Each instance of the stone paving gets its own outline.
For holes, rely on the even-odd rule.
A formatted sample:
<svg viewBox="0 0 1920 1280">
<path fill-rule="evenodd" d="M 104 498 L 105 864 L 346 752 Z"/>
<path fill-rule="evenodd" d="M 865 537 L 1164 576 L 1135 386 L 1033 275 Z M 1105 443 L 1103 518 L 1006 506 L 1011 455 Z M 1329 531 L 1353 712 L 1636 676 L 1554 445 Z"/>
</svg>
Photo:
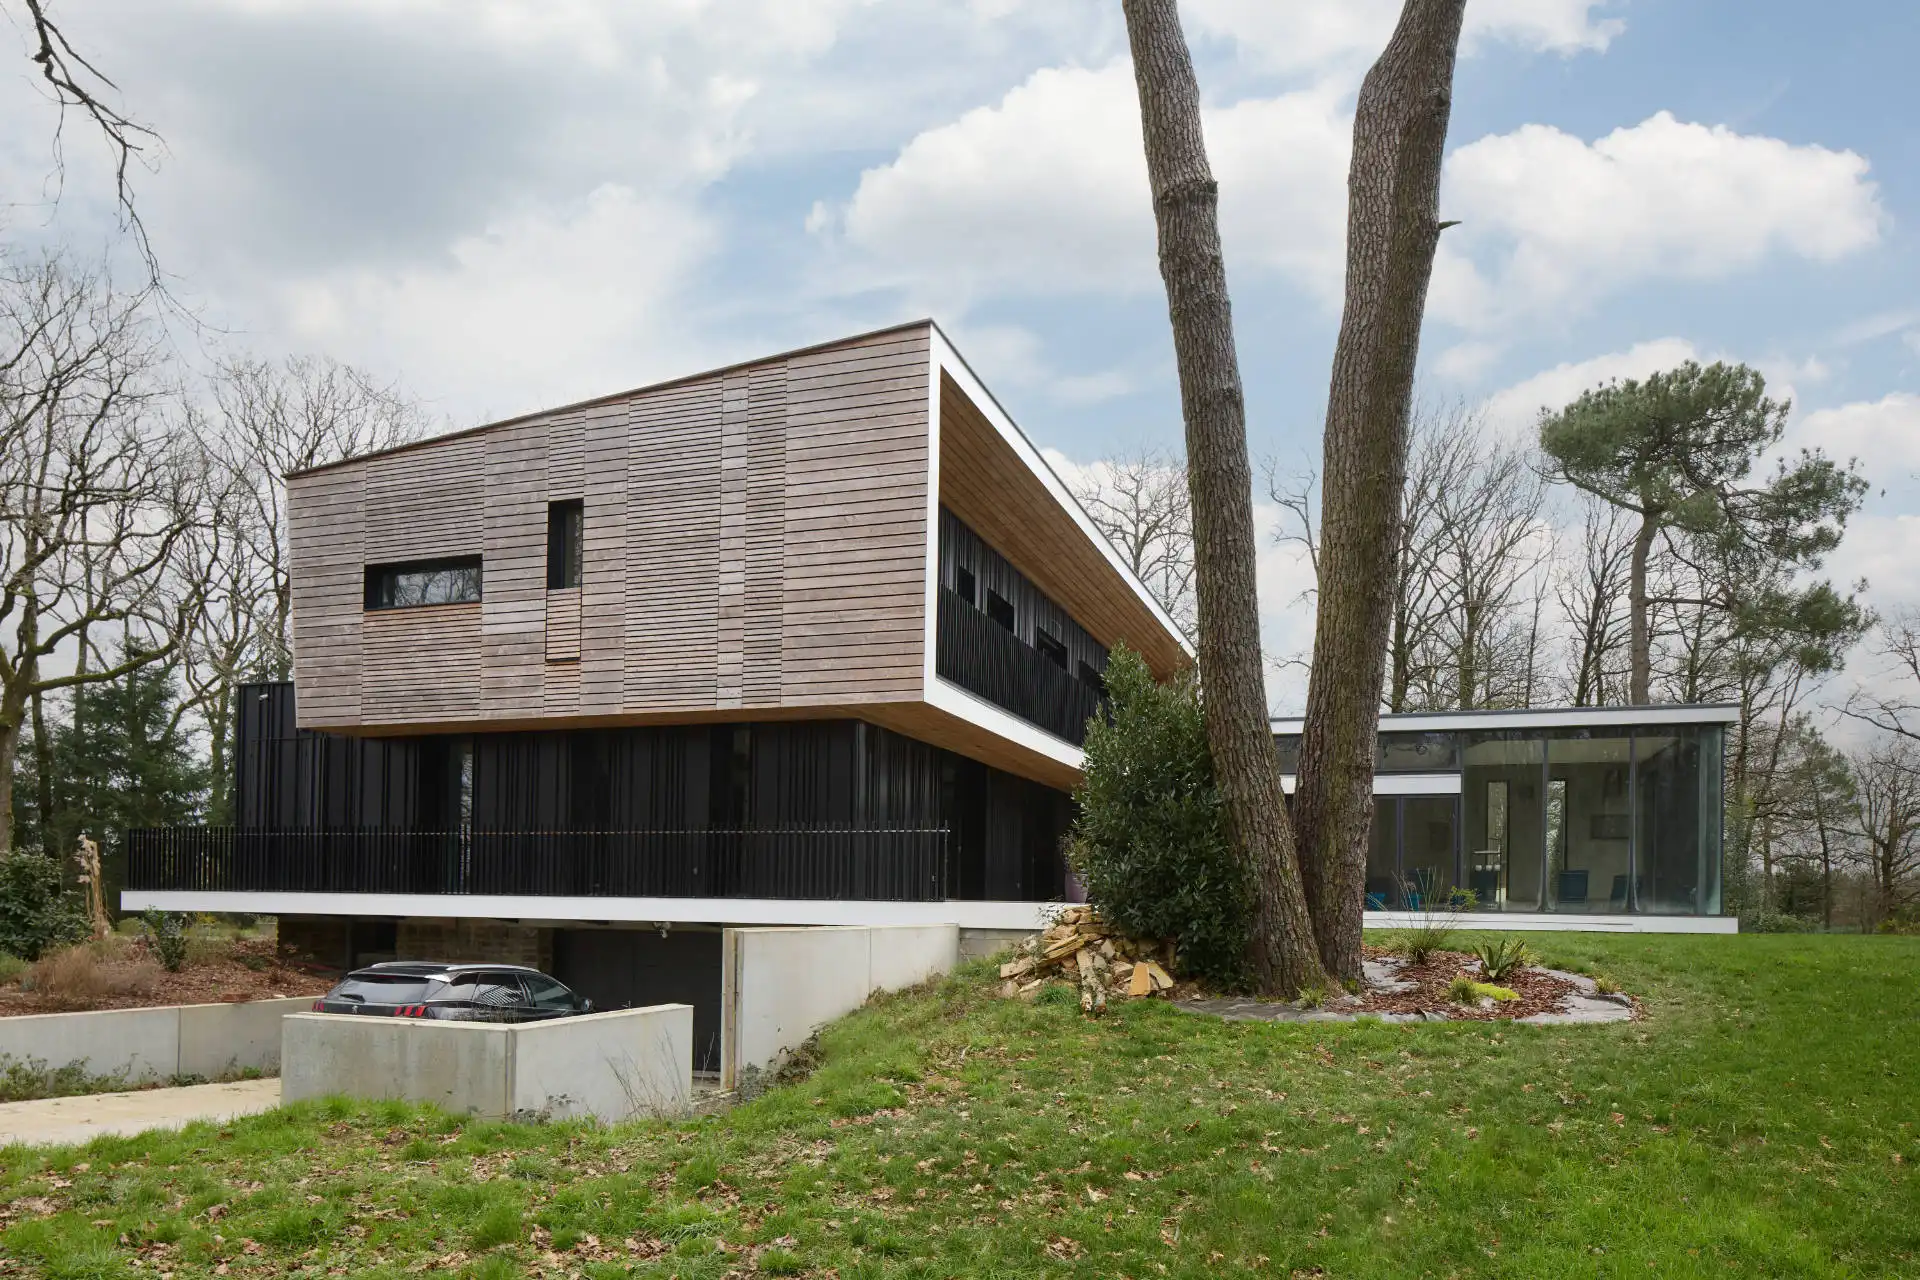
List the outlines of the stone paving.
<svg viewBox="0 0 1920 1280">
<path fill-rule="evenodd" d="M 1323 1007 L 1308 1009 L 1295 1004 L 1234 997 L 1177 1000 L 1174 1004 L 1184 1011 L 1235 1020 L 1279 1022 L 1350 1022 L 1365 1018 L 1391 1023 L 1451 1021 L 1447 1014 L 1436 1012 L 1380 1013 L 1360 1011 L 1350 1007 L 1359 1003 L 1355 997 L 1343 996 L 1329 1000 Z M 1632 1001 L 1624 994 L 1599 992 L 1593 980 L 1587 976 L 1543 968 L 1540 972 L 1568 981 L 1576 990 L 1563 1001 L 1560 1011 L 1517 1018 L 1514 1022 L 1535 1025 L 1583 1025 L 1627 1021 L 1633 1017 Z M 1402 962 L 1389 959 L 1384 961 L 1364 960 L 1365 979 L 1369 987 L 1386 994 L 1409 990 L 1414 985 L 1396 977 Z"/>
</svg>

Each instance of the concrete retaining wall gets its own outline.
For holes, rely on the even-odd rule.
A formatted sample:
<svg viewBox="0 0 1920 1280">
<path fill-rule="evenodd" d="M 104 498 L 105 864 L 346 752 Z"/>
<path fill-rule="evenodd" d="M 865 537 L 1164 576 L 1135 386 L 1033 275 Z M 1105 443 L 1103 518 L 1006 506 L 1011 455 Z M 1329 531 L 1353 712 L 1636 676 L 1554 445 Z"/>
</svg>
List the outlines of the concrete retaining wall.
<svg viewBox="0 0 1920 1280">
<path fill-rule="evenodd" d="M 721 1086 L 733 1089 L 743 1068 L 770 1069 L 823 1025 L 859 1007 L 875 992 L 903 989 L 952 970 L 959 956 L 959 929 L 949 925 L 767 928 L 728 929 L 723 943 Z"/>
<path fill-rule="evenodd" d="M 0 1056 L 19 1061 L 37 1061 L 52 1069 L 77 1064 L 91 1076 L 123 1076 L 129 1084 L 185 1075 L 213 1077 L 251 1068 L 270 1072 L 280 1065 L 282 1017 L 311 1007 L 312 997 L 294 997 L 261 1001 L 0 1017 Z"/>
<path fill-rule="evenodd" d="M 661 1005 L 515 1025 L 315 1014 L 296 1014 L 283 1022 L 282 1101 L 338 1095 L 432 1103 L 449 1112 L 493 1119 L 594 1117 L 610 1123 L 641 1116 L 684 1113 L 691 1100 L 692 1006 Z"/>
</svg>

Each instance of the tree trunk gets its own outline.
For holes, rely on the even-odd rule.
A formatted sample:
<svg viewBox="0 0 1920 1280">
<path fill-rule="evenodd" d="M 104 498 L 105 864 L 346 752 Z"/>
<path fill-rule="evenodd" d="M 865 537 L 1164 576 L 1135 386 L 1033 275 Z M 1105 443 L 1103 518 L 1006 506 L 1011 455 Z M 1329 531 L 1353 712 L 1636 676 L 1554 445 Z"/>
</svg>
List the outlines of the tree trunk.
<svg viewBox="0 0 1920 1280">
<path fill-rule="evenodd" d="M 1217 189 L 1206 156 L 1197 83 L 1174 0 L 1125 0 L 1123 7 L 1132 48 L 1158 236 L 1160 266 L 1167 292 L 1186 434 L 1199 622 L 1198 648 L 1208 738 L 1237 853 L 1252 879 L 1256 901 L 1252 960 L 1256 981 L 1265 993 L 1286 995 L 1325 983 L 1309 918 L 1266 705 L 1259 627 L 1251 472 L 1245 438 L 1245 415 L 1217 217 Z"/>
<path fill-rule="evenodd" d="M 43 695 L 37 691 L 30 696 L 30 709 L 35 765 L 35 806 L 42 850 L 48 857 L 58 856 L 54 843 L 53 820 L 54 805 L 53 782 L 54 766 L 44 712 Z"/>
<path fill-rule="evenodd" d="M 1440 231 L 1438 196 L 1455 58 L 1466 0 L 1407 0 L 1390 42 L 1363 82 L 1356 109 L 1349 187 L 1346 293 L 1331 379 L 1323 450 L 1321 571 L 1315 637 L 1294 813 L 1300 839 L 1301 865 L 1323 964 L 1338 979 L 1360 979 L 1365 868 L 1383 660 L 1395 595 L 1407 468 L 1409 411 L 1425 300 Z"/>
<path fill-rule="evenodd" d="M 1822 910 L 1823 928 L 1830 933 L 1832 929 L 1832 901 L 1833 893 L 1831 844 L 1820 789 L 1817 783 L 1814 790 L 1815 820 L 1821 851 L 1822 877 Z"/>
<path fill-rule="evenodd" d="M 1648 613 L 1647 578 L 1651 551 L 1660 525 L 1653 512 L 1642 512 L 1642 524 L 1636 535 L 1632 550 L 1629 587 L 1630 637 L 1630 705 L 1642 706 L 1651 704 L 1650 627 Z"/>
<path fill-rule="evenodd" d="M 219 691 L 213 700 L 211 713 L 207 716 L 209 736 L 209 788 L 207 820 L 210 825 L 230 825 L 232 821 L 228 758 L 228 745 L 233 708 L 235 685 L 224 675 Z"/>
<path fill-rule="evenodd" d="M 21 730 L 21 717 L 17 708 L 0 713 L 0 862 L 10 856 L 13 850 L 14 806 L 13 800 L 15 767 Z"/>
</svg>

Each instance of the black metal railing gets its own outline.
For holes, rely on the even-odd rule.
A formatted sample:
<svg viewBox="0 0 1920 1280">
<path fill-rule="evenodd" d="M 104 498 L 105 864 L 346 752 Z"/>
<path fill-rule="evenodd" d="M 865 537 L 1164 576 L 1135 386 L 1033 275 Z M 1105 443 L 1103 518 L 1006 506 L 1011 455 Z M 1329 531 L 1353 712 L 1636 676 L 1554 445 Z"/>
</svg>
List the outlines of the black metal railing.
<svg viewBox="0 0 1920 1280">
<path fill-rule="evenodd" d="M 813 830 L 545 831 L 253 830 L 228 827 L 168 827 L 127 831 L 128 889 L 150 891 L 304 892 L 622 897 L 701 897 L 937 901 L 947 898 L 947 829 Z"/>
<path fill-rule="evenodd" d="M 997 623 L 944 588 L 938 599 L 936 646 L 936 674 L 1074 745 L 1084 744 L 1087 721 L 1103 709 L 1100 693 L 1067 673 Z"/>
</svg>

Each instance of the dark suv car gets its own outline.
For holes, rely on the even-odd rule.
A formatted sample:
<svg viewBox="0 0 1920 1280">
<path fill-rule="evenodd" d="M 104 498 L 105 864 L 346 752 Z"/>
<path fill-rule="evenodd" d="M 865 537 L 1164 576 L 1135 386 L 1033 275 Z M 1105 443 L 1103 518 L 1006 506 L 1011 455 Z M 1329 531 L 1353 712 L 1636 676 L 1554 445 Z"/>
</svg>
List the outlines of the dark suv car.
<svg viewBox="0 0 1920 1280">
<path fill-rule="evenodd" d="M 491 1022 L 526 1022 L 592 1012 L 592 1001 L 580 998 L 565 985 L 536 969 L 512 965 L 401 961 L 376 964 L 351 973 L 312 1005 L 313 1012 Z"/>
</svg>

